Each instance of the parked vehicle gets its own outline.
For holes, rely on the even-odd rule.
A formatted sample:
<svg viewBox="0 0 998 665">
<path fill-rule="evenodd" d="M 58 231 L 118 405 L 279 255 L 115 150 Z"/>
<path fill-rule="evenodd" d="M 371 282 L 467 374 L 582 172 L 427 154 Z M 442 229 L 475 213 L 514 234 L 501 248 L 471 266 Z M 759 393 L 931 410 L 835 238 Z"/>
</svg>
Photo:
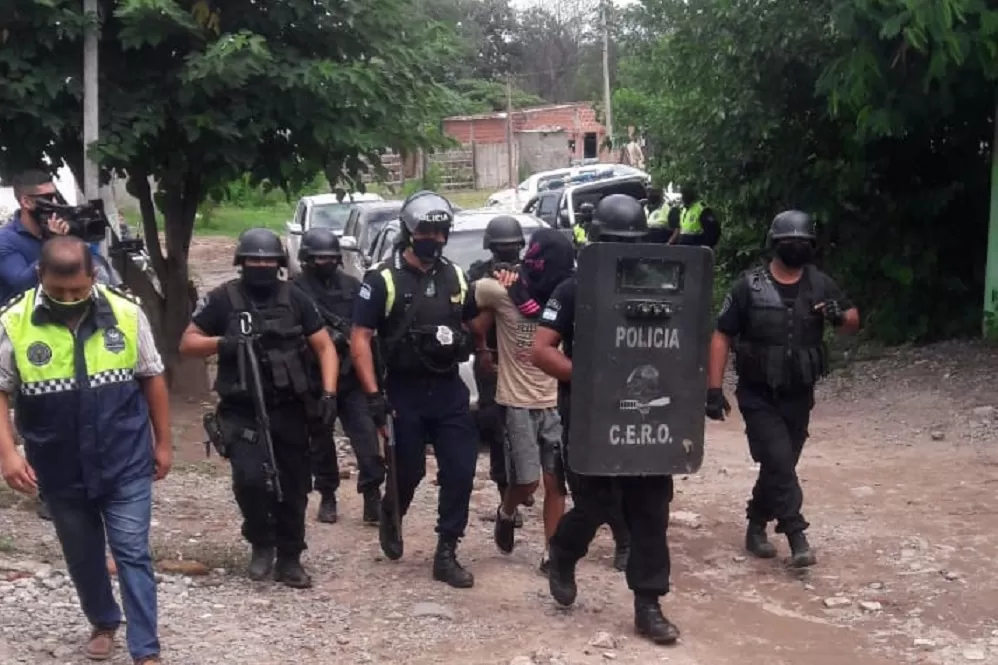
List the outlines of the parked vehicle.
<svg viewBox="0 0 998 665">
<path fill-rule="evenodd" d="M 340 239 L 341 247 L 345 249 L 343 270 L 347 273 L 361 280 L 368 265 L 363 259 L 369 256 L 378 232 L 390 221 L 398 218 L 403 202 L 399 200 L 366 203 L 362 206 L 357 206 L 351 211 Z"/>
<path fill-rule="evenodd" d="M 455 216 L 454 223 L 444 250 L 444 255 L 467 272 L 473 263 L 479 260 L 487 260 L 491 255 L 484 245 L 484 231 L 489 221 L 498 213 L 494 210 L 486 208 L 459 212 Z M 369 266 L 390 258 L 396 240 L 400 232 L 399 220 L 392 220 L 385 225 L 374 240 L 369 258 Z M 469 388 L 472 409 L 477 407 L 478 394 L 473 372 L 474 356 L 460 366 L 460 376 Z M 528 242 L 533 232 L 546 226 L 542 221 L 529 214 L 518 213 L 513 215 L 520 223 Z"/>
<path fill-rule="evenodd" d="M 555 228 L 570 229 L 577 224 L 577 215 L 582 204 L 589 203 L 594 206 L 605 196 L 619 193 L 626 194 L 640 200 L 644 200 L 646 181 L 643 176 L 622 176 L 580 184 L 568 187 L 540 192 L 526 204 L 522 212 L 533 215 Z"/>
<path fill-rule="evenodd" d="M 286 235 L 285 244 L 288 254 L 288 270 L 291 277 L 297 276 L 301 270 L 297 256 L 300 246 L 301 235 L 314 226 L 328 228 L 338 235 L 342 234 L 351 211 L 354 206 L 383 201 L 381 195 L 365 193 L 348 193 L 341 198 L 336 192 L 302 197 L 299 202 L 293 219 L 286 223 Z"/>
<path fill-rule="evenodd" d="M 646 182 L 650 182 L 650 176 L 643 171 L 627 165 L 608 163 L 594 163 L 586 165 L 541 172 L 532 175 L 518 185 L 516 189 L 504 189 L 493 194 L 487 199 L 486 206 L 509 210 L 522 210 L 525 204 L 552 182 L 581 177 L 593 177 L 599 174 L 610 177 L 627 176 L 643 176 Z"/>
</svg>

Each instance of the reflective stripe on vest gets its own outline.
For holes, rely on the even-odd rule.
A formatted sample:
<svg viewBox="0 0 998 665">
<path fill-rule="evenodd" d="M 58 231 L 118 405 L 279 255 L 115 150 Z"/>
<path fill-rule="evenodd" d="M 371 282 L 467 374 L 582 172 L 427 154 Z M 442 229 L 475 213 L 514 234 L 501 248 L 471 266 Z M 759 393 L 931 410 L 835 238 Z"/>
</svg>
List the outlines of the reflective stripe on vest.
<svg viewBox="0 0 998 665">
<path fill-rule="evenodd" d="M 704 233 L 700 218 L 706 207 L 703 202 L 698 200 L 691 206 L 685 209 L 682 215 L 680 225 L 680 233 L 683 235 L 696 235 Z"/>
<path fill-rule="evenodd" d="M 648 227 L 663 226 L 667 224 L 667 207 L 663 206 L 651 212 L 648 216 Z"/>
<path fill-rule="evenodd" d="M 36 326 L 32 320 L 38 289 L 34 289 L 0 317 L 12 344 L 21 383 L 20 391 L 26 395 L 44 395 L 79 390 L 74 362 L 74 335 L 66 326 L 54 324 Z M 89 388 L 134 380 L 134 371 L 138 358 L 138 306 L 99 285 L 100 294 L 108 301 L 117 320 L 116 328 L 98 332 L 85 341 L 84 352 Z"/>
<path fill-rule="evenodd" d="M 390 267 L 385 267 L 380 272 L 386 287 L 386 296 L 384 313 L 386 318 L 389 316 L 394 306 L 396 297 L 396 292 L 392 270 Z M 459 300 L 456 304 L 464 304 L 468 289 L 467 281 L 463 271 L 458 265 L 448 262 L 447 265 L 451 266 L 455 272 L 459 283 Z"/>
<path fill-rule="evenodd" d="M 584 228 L 580 225 L 573 226 L 573 238 L 576 244 L 581 245 L 585 244 L 587 241 L 587 234 Z"/>
</svg>

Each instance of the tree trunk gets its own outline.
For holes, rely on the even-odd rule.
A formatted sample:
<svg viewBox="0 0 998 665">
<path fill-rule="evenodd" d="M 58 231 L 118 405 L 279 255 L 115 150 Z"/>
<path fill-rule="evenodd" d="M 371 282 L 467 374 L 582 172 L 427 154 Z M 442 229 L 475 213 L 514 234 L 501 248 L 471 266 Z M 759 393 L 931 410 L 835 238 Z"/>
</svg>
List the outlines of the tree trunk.
<svg viewBox="0 0 998 665">
<path fill-rule="evenodd" d="M 139 201 L 146 247 L 162 289 L 162 296 L 157 292 L 146 276 L 132 266 L 125 266 L 121 276 L 134 292 L 143 300 L 166 367 L 167 380 L 173 393 L 204 396 L 209 390 L 207 368 L 203 359 L 183 359 L 179 353 L 179 341 L 190 320 L 196 298 L 196 289 L 192 299 L 187 260 L 199 195 L 196 182 L 191 176 L 185 180 L 182 187 L 172 187 L 163 193 L 162 202 L 166 242 L 166 253 L 161 245 L 156 220 L 156 211 L 147 174 L 136 168 L 129 174 L 128 191 Z"/>
</svg>

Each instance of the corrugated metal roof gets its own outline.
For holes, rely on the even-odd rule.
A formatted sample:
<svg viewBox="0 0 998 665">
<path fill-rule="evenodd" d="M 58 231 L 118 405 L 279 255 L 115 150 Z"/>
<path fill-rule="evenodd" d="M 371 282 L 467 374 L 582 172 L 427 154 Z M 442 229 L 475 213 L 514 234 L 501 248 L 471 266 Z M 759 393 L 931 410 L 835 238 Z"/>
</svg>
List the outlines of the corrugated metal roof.
<svg viewBox="0 0 998 665">
<path fill-rule="evenodd" d="M 576 102 L 574 103 L 548 105 L 518 109 L 514 110 L 514 115 L 526 115 L 554 111 L 589 107 L 589 102 Z M 506 112 L 495 112 L 493 113 L 446 117 L 443 121 L 468 121 L 502 119 L 506 119 L 507 115 Z"/>
</svg>

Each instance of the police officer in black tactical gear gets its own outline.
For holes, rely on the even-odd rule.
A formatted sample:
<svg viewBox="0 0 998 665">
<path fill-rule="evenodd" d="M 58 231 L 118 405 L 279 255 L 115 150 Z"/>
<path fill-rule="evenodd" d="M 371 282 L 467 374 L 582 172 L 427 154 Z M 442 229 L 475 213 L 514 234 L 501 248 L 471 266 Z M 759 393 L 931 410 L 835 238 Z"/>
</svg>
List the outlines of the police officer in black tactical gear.
<svg viewBox="0 0 998 665">
<path fill-rule="evenodd" d="M 473 369 L 478 392 L 477 424 L 480 437 L 490 448 L 490 476 L 497 488 L 502 501 L 507 485 L 503 408 L 495 402 L 497 387 L 497 341 L 494 325 L 486 336 L 487 348 L 477 349 Z M 476 262 L 469 268 L 468 279 L 473 283 L 484 278 L 492 277 L 498 270 L 512 269 L 520 264 L 522 252 L 525 246 L 525 238 L 519 221 L 511 215 L 499 215 L 490 220 L 484 232 L 483 248 L 491 252 L 491 259 Z M 522 515 L 518 510 L 514 521 L 517 526 L 522 526 Z"/>
<path fill-rule="evenodd" d="M 286 265 L 286 254 L 278 236 L 264 228 L 251 228 L 240 234 L 233 263 L 241 268 L 241 276 L 212 290 L 198 305 L 180 343 L 181 354 L 202 358 L 218 354 L 218 370 L 215 387 L 220 399 L 217 414 L 221 432 L 215 446 L 229 458 L 233 475 L 233 490 L 244 519 L 242 533 L 253 549 L 248 573 L 252 580 L 263 580 L 273 572 L 275 579 L 293 588 L 311 587 L 311 579 L 300 563 L 300 555 L 305 548 L 305 516 L 311 483 L 305 401 L 316 398 L 319 416 L 330 428 L 336 419 L 338 362 L 335 347 L 314 304 L 305 294 L 279 278 L 279 270 Z M 278 500 L 274 478 L 267 478 L 270 464 L 260 428 L 261 416 L 255 409 L 253 381 L 247 368 L 249 351 L 254 353 L 260 366 L 261 384 L 282 500 Z M 309 378 L 310 347 L 321 369 L 321 386 Z"/>
<path fill-rule="evenodd" d="M 470 295 L 467 280 L 461 268 L 442 257 L 453 219 L 452 204 L 436 193 L 421 190 L 407 198 L 399 214 L 402 228 L 398 245 L 389 259 L 368 271 L 355 303 L 351 341 L 352 358 L 363 390 L 367 393 L 372 420 L 385 431 L 386 414 L 393 414 L 395 467 L 400 515 L 395 515 L 388 492 L 382 502 L 379 536 L 385 556 L 396 561 L 403 555 L 402 533 L 395 527 L 407 511 L 419 483 L 425 474 L 425 444 L 432 443 L 439 470 L 438 543 L 433 563 L 433 578 L 457 588 L 471 588 L 475 578 L 457 562 L 456 547 L 466 528 L 477 457 L 477 437 L 469 408 L 469 391 L 458 375 L 458 365 L 468 359 L 475 346 L 464 324 L 477 316 L 474 297 Z M 371 342 L 375 332 L 386 372 L 382 383 L 376 376 Z"/>
<path fill-rule="evenodd" d="M 568 482 L 572 491 L 574 507 L 563 516 L 550 543 L 549 588 L 556 601 L 565 606 L 573 604 L 577 594 L 575 566 L 585 554 L 600 525 L 608 520 L 618 500 L 622 501 L 624 519 L 630 532 L 631 547 L 626 569 L 627 584 L 634 594 L 635 626 L 637 633 L 659 644 L 673 644 L 679 637 L 679 629 L 663 616 L 658 600 L 669 591 L 670 563 L 666 534 L 669 504 L 673 496 L 672 476 L 639 476 L 623 478 L 579 475 L 572 471 L 572 455 L 569 438 L 576 281 L 571 277 L 556 288 L 540 318 L 534 341 L 534 364 L 559 380 L 559 408 L 565 433 L 564 439 Z M 637 199 L 621 194 L 604 197 L 597 205 L 589 232 L 589 242 L 641 242 L 647 235 L 646 213 Z"/>
<path fill-rule="evenodd" d="M 812 216 L 794 209 L 775 216 L 766 241 L 774 256 L 768 264 L 749 271 L 736 280 L 723 303 L 711 343 L 706 404 L 706 416 L 722 421 L 731 408 L 721 389 L 729 352 L 733 346 L 738 380 L 735 394 L 745 423 L 750 452 L 761 468 L 747 508 L 746 550 L 760 558 L 774 558 L 778 552 L 767 536 L 767 523 L 776 520 L 776 532 L 786 534 L 792 554 L 791 563 L 796 567 L 807 567 L 817 562 L 804 533 L 809 525 L 801 513 L 803 493 L 795 470 L 808 434 L 809 415 L 814 403 L 814 386 L 829 369 L 823 334 L 826 321 L 843 334 L 855 332 L 859 326 L 859 312 L 832 279 L 811 263 L 816 240 Z"/>
<path fill-rule="evenodd" d="M 338 413 L 344 432 L 349 439 L 358 463 L 357 491 L 363 495 L 363 523 L 377 524 L 384 470 L 379 457 L 377 433 L 367 409 L 367 401 L 354 372 L 349 353 L 349 340 L 353 301 L 360 288 L 360 282 L 342 271 L 342 255 L 338 237 L 329 229 L 316 227 L 303 234 L 298 258 L 304 269 L 294 283 L 311 298 L 316 305 L 336 346 L 340 372 L 337 397 Z M 333 523 L 337 521 L 336 492 L 340 483 L 338 464 L 332 429 L 324 425 L 314 412 L 309 422 L 314 484 L 321 497 L 317 518 L 320 522 Z"/>
</svg>

